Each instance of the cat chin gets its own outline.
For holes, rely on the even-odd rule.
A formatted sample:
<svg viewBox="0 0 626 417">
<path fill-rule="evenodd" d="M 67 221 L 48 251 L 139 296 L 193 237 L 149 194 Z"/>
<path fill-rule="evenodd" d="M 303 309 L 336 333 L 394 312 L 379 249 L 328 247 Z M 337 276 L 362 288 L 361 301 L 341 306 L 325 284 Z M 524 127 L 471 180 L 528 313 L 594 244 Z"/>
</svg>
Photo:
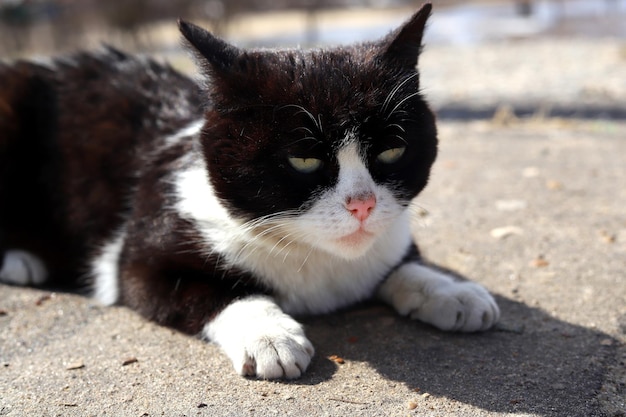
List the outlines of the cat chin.
<svg viewBox="0 0 626 417">
<path fill-rule="evenodd" d="M 339 243 L 352 247 L 358 247 L 368 242 L 370 242 L 375 238 L 375 234 L 362 229 L 360 229 L 355 232 L 338 239 Z"/>
<path fill-rule="evenodd" d="M 371 248 L 376 240 L 376 234 L 363 230 L 359 230 L 355 232 L 340 238 L 333 241 L 331 246 L 335 246 L 335 249 L 331 249 L 331 253 L 339 256 L 345 259 L 355 259 L 364 256 Z"/>
</svg>

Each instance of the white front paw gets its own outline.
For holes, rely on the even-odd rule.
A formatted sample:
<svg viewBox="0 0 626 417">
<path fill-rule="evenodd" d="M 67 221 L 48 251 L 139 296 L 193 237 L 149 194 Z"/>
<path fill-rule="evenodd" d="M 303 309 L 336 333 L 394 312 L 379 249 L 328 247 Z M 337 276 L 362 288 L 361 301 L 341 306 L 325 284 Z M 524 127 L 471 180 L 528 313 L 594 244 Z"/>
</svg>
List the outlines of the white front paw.
<svg viewBox="0 0 626 417">
<path fill-rule="evenodd" d="M 404 265 L 392 274 L 381 287 L 379 294 L 386 301 L 393 305 L 400 314 L 429 323 L 443 330 L 470 332 L 487 330 L 497 322 L 500 314 L 499 309 L 493 297 L 480 285 L 470 282 L 458 282 L 448 275 L 438 270 L 416 263 Z"/>
<path fill-rule="evenodd" d="M 429 323 L 443 330 L 470 332 L 487 330 L 495 324 L 499 317 L 499 309 L 493 297 L 480 285 L 469 282 L 453 282 L 434 291 L 427 296 L 423 304 L 414 304 L 410 310 L 410 317 Z"/>
<path fill-rule="evenodd" d="M 305 335 L 302 326 L 292 318 L 281 311 L 279 307 L 268 297 L 250 297 L 235 302 L 222 311 L 214 320 L 205 326 L 204 335 L 222 347 L 231 360 L 236 371 L 242 375 L 255 376 L 265 379 L 287 378 L 291 379 L 300 377 L 308 366 L 314 353 L 314 348 Z"/>
<path fill-rule="evenodd" d="M 300 328 L 296 329 L 292 324 L 298 325 L 294 320 L 290 319 L 294 323 L 278 322 L 269 324 L 278 328 L 265 332 L 261 331 L 243 340 L 243 345 L 235 349 L 235 358 L 231 357 L 235 368 L 242 375 L 256 376 L 265 379 L 287 378 L 292 379 L 300 377 L 308 366 L 314 353 L 313 347 Z"/>
</svg>

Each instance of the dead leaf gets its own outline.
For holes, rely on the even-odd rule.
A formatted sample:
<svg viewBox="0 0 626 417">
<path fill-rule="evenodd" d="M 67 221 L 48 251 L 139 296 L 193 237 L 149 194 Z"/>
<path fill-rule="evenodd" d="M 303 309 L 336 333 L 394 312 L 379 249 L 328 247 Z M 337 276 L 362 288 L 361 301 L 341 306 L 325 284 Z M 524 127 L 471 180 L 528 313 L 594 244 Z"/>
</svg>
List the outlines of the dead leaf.
<svg viewBox="0 0 626 417">
<path fill-rule="evenodd" d="M 122 366 L 126 366 L 131 364 L 139 362 L 137 361 L 139 360 L 135 357 L 129 357 L 122 362 Z"/>
<path fill-rule="evenodd" d="M 600 233 L 603 241 L 610 244 L 615 243 L 617 239 L 617 236 L 614 234 L 612 234 L 604 230 Z"/>
<path fill-rule="evenodd" d="M 336 355 L 332 355 L 328 357 L 328 359 L 336 363 L 340 364 L 344 364 L 345 362 L 346 361 L 342 358 Z"/>
<path fill-rule="evenodd" d="M 538 268 L 547 267 L 549 264 L 549 262 L 545 259 L 543 255 L 539 255 L 538 257 L 531 262 L 531 266 Z"/>
<path fill-rule="evenodd" d="M 38 306 L 40 306 L 45 302 L 53 298 L 53 294 L 51 293 L 47 294 L 45 294 L 41 296 L 35 301 L 35 305 Z"/>
<path fill-rule="evenodd" d="M 554 180 L 548 180 L 546 183 L 546 187 L 551 190 L 561 190 L 563 189 L 563 185 L 560 181 Z"/>
</svg>

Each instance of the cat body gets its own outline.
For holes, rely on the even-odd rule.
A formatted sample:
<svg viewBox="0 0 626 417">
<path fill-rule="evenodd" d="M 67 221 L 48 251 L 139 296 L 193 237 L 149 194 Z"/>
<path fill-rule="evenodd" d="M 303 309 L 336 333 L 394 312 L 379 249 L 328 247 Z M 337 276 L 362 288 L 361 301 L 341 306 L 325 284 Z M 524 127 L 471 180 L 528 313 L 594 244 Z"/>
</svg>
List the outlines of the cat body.
<svg viewBox="0 0 626 417">
<path fill-rule="evenodd" d="M 0 282 L 20 285 L 81 285 L 102 303 L 127 305 L 153 321 L 211 340 L 222 347 L 239 373 L 264 378 L 296 378 L 305 371 L 315 350 L 292 315 L 325 313 L 377 296 L 400 312 L 446 330 L 483 331 L 496 323 L 500 312 L 492 297 L 479 285 L 462 281 L 423 262 L 410 234 L 410 203 L 426 185 L 437 150 L 435 119 L 419 91 L 417 61 L 430 5 L 426 5 L 403 26 L 380 41 L 324 50 L 241 50 L 188 23 L 180 22 L 180 30 L 192 47 L 206 78 L 202 86 L 168 67 L 109 48 L 43 64 L 21 62 L 0 67 Z"/>
</svg>

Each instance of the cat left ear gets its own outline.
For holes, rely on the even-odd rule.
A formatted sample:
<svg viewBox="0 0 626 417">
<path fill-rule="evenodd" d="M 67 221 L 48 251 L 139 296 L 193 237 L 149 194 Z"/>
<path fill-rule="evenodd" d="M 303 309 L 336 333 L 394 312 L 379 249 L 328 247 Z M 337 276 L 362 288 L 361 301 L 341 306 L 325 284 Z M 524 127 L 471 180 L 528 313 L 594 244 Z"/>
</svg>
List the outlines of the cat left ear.
<svg viewBox="0 0 626 417">
<path fill-rule="evenodd" d="M 426 3 L 413 16 L 409 21 L 386 37 L 383 41 L 383 46 L 384 50 L 383 57 L 387 60 L 403 67 L 414 68 L 417 64 L 419 55 L 421 51 L 423 34 L 428 19 L 431 13 L 432 7 L 431 3 Z"/>
<path fill-rule="evenodd" d="M 239 49 L 229 44 L 218 38 L 206 30 L 189 22 L 179 19 L 178 22 L 179 30 L 188 42 L 203 59 L 209 64 L 211 69 L 218 70 L 229 70 L 240 53 Z"/>
</svg>

